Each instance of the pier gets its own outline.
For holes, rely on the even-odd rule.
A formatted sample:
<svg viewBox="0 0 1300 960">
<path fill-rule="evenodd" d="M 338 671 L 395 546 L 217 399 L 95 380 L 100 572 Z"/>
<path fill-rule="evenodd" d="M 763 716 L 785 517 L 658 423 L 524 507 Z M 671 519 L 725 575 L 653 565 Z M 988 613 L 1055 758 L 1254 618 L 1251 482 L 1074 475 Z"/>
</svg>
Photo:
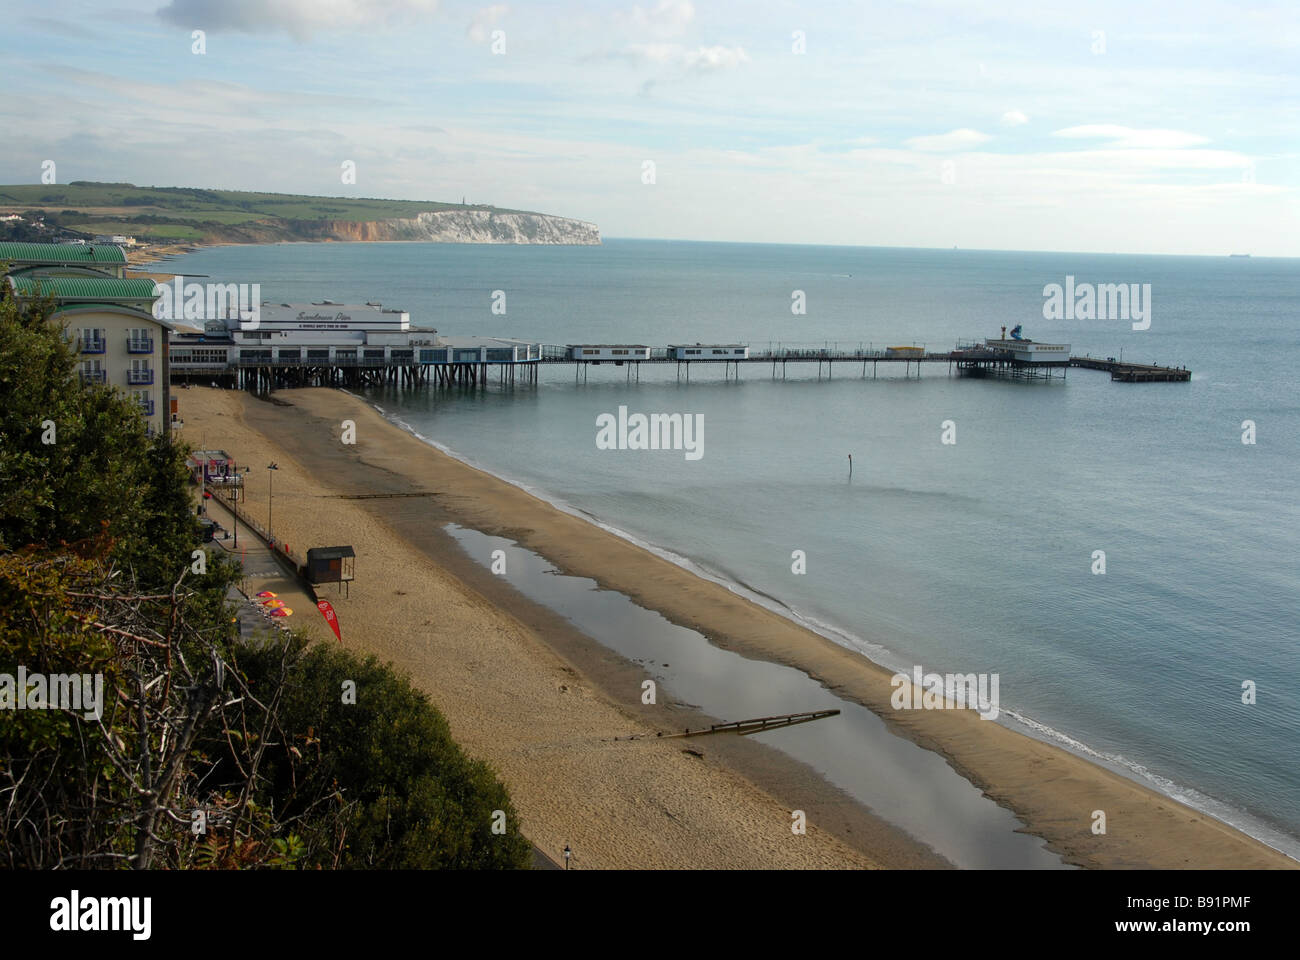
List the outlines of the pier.
<svg viewBox="0 0 1300 960">
<path fill-rule="evenodd" d="M 573 365 L 575 382 L 585 381 L 591 368 L 604 365 L 624 368 L 628 382 L 639 381 L 641 364 L 674 365 L 677 378 L 689 382 L 693 371 L 723 372 L 724 379 L 740 379 L 743 369 L 759 369 L 776 379 L 786 379 L 792 364 L 806 371 L 814 365 L 818 379 L 845 375 L 877 379 L 882 364 L 900 365 L 905 378 L 921 377 L 923 364 L 946 364 L 948 375 L 1026 380 L 1064 379 L 1071 366 L 1111 373 L 1113 383 L 1187 382 L 1192 378 L 1189 369 L 1070 355 L 1068 344 L 1044 344 L 1029 340 L 959 341 L 952 349 L 935 351 L 918 344 L 879 347 L 869 343 L 771 343 L 760 349 L 743 344 L 650 347 L 636 344 L 566 345 L 480 337 L 415 339 L 403 348 L 346 349 L 248 348 L 208 351 L 184 345 L 172 351 L 170 371 L 173 380 L 212 380 L 259 392 L 294 386 L 436 386 L 480 389 L 495 381 L 502 385 L 537 385 L 542 365 Z"/>
<path fill-rule="evenodd" d="M 1072 366 L 1111 372 L 1111 381 L 1131 383 L 1160 382 L 1182 382 L 1191 380 L 1191 371 L 1183 367 L 1171 368 L 1154 365 L 1126 363 L 1109 358 L 1104 360 L 1086 356 L 1069 358 Z"/>
<path fill-rule="evenodd" d="M 1032 341 L 984 341 L 959 341 L 952 350 L 930 351 L 923 346 L 877 347 L 872 344 L 775 344 L 763 349 L 745 349 L 745 356 L 702 356 L 687 358 L 673 355 L 674 347 L 638 347 L 633 345 L 623 348 L 628 355 L 587 357 L 575 354 L 572 346 L 542 344 L 542 364 L 574 364 L 576 379 L 585 377 L 590 367 L 604 365 L 626 367 L 628 380 L 639 380 L 640 364 L 675 364 L 678 379 L 690 380 L 691 365 L 702 365 L 707 369 L 722 369 L 725 379 L 739 376 L 743 365 L 768 365 L 772 379 L 786 379 L 789 364 L 815 364 L 818 377 L 834 378 L 837 364 L 862 378 L 878 376 L 879 364 L 903 364 L 904 377 L 921 376 L 921 364 L 943 364 L 960 376 L 1018 379 L 1064 379 L 1067 369 L 1077 367 L 1110 372 L 1112 381 L 1133 383 L 1190 381 L 1191 371 L 1182 367 L 1175 368 L 1072 355 L 1065 351 L 1047 358 L 1024 359 L 1026 346 L 1041 346 Z"/>
</svg>

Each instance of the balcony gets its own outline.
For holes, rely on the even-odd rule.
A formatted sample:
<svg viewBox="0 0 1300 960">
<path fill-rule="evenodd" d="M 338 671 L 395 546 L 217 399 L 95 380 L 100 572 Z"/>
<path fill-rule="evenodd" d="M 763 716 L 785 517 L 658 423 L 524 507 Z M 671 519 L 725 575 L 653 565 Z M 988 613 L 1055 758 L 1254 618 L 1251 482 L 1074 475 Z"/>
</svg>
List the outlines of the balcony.
<svg viewBox="0 0 1300 960">
<path fill-rule="evenodd" d="M 142 414 L 147 417 L 153 417 L 155 410 L 155 402 L 151 399 L 140 399 L 138 402 L 140 406 Z"/>
<path fill-rule="evenodd" d="M 154 351 L 154 342 L 152 338 L 127 338 L 127 350 L 129 354 L 152 354 Z"/>
<path fill-rule="evenodd" d="M 93 340 L 80 340 L 80 353 L 87 354 L 105 354 L 105 341 L 101 339 Z"/>
<path fill-rule="evenodd" d="M 106 383 L 106 372 L 102 370 L 82 370 L 78 372 L 82 383 L 95 383 L 102 384 Z"/>
<path fill-rule="evenodd" d="M 153 385 L 154 381 L 154 371 L 151 369 L 130 369 L 127 374 L 128 384 L 134 386 Z"/>
</svg>

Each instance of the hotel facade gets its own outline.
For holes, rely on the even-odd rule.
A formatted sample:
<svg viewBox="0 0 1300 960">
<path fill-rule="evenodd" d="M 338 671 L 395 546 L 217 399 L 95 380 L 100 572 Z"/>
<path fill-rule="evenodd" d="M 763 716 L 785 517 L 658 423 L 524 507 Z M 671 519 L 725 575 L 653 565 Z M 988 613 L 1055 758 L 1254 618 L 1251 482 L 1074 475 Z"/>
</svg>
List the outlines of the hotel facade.
<svg viewBox="0 0 1300 960">
<path fill-rule="evenodd" d="M 0 243 L 0 262 L 13 265 L 4 280 L 9 294 L 22 304 L 51 299 L 56 304 L 50 320 L 61 325 L 77 353 L 77 375 L 85 382 L 116 388 L 137 402 L 150 433 L 167 432 L 170 418 L 169 345 L 174 326 L 153 316 L 154 280 L 125 277 L 126 258 L 119 246 L 19 243 Z"/>
</svg>

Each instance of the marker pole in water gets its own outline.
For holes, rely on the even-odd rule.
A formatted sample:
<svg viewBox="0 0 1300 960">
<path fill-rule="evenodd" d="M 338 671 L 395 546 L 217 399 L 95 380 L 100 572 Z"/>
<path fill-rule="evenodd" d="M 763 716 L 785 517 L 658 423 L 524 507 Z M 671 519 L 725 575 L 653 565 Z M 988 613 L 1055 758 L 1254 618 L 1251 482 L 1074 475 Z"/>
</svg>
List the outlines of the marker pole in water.
<svg viewBox="0 0 1300 960">
<path fill-rule="evenodd" d="M 849 477 L 851 480 L 853 470 L 853 466 L 852 453 L 848 454 L 849 470 Z"/>
</svg>

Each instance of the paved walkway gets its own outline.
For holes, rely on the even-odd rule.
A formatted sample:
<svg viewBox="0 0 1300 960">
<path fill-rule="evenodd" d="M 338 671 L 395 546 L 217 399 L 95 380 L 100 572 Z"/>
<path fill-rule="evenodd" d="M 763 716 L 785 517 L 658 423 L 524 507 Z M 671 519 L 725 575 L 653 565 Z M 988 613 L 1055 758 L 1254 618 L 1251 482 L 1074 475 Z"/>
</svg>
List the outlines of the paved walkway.
<svg viewBox="0 0 1300 960">
<path fill-rule="evenodd" d="M 243 577 L 238 590 L 232 590 L 231 600 L 242 601 L 264 591 L 274 592 L 294 614 L 281 620 L 287 626 L 296 628 L 307 627 L 318 640 L 322 630 L 330 634 L 328 626 L 298 576 L 274 550 L 244 523 L 238 522 L 238 549 L 235 545 L 234 526 L 237 522 L 225 504 L 214 497 L 204 501 L 210 517 L 222 527 L 212 545 L 239 559 L 243 569 Z M 269 620 L 256 602 L 241 602 L 237 614 L 240 624 L 241 636 L 247 639 L 257 633 L 264 632 Z"/>
</svg>

